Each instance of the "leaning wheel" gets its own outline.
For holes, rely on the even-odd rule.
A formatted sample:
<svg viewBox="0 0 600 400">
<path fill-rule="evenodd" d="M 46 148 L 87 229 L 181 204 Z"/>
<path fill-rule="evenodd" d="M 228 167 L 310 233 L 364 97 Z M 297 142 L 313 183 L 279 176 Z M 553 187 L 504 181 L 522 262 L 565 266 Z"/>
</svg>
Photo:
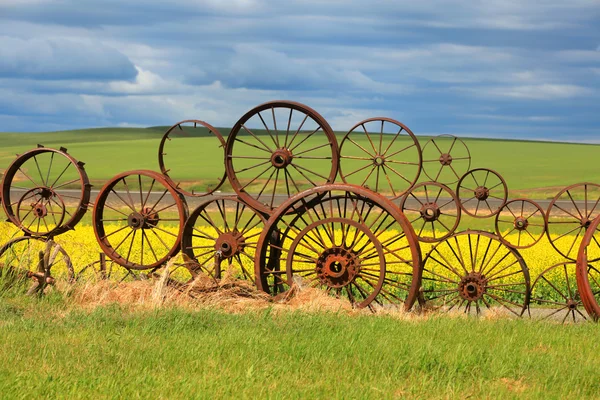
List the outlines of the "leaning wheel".
<svg viewBox="0 0 600 400">
<path fill-rule="evenodd" d="M 87 211 L 91 188 L 83 163 L 79 162 L 68 154 L 66 149 L 62 148 L 60 150 L 38 147 L 19 156 L 7 169 L 2 180 L 2 204 L 9 220 L 27 234 L 37 236 L 55 236 L 74 228 Z"/>
<path fill-rule="evenodd" d="M 600 221 L 600 216 L 591 222 L 584 236 L 580 247 L 578 253 L 576 274 L 577 282 L 577 286 L 584 306 L 588 314 L 597 322 L 600 317 Z"/>
<path fill-rule="evenodd" d="M 400 207 L 413 225 L 420 241 L 427 242 L 435 242 L 443 240 L 453 234 L 460 222 L 461 214 L 460 202 L 453 191 L 445 185 L 433 182 L 426 182 L 419 184 L 411 189 L 402 199 L 400 203 Z"/>
<path fill-rule="evenodd" d="M 550 203 L 546 213 L 547 235 L 550 242 L 559 254 L 574 262 L 583 237 L 592 222 L 600 213 L 600 185 L 591 183 L 581 183 L 566 187 L 557 194 Z"/>
<path fill-rule="evenodd" d="M 421 171 L 422 159 L 421 150 L 418 140 L 409 128 L 395 120 L 387 118 L 372 118 L 360 122 L 347 133 L 340 144 L 340 177 L 345 183 L 356 184 L 370 189 L 394 199 L 399 198 L 411 188 L 418 180 Z"/>
<path fill-rule="evenodd" d="M 106 255 L 118 264 L 128 269 L 141 270 L 158 268 L 179 251 L 184 224 L 187 216 L 187 207 L 185 201 L 161 174 L 151 171 L 140 170 L 121 173 L 107 182 L 98 195 L 93 212 L 94 229 L 99 245 Z"/>
<path fill-rule="evenodd" d="M 38 238 L 27 236 L 12 239 L 0 248 L 0 274 L 5 282 L 29 279 L 34 281 L 28 291 L 29 294 L 38 293 L 43 293 L 46 287 L 55 283 L 56 279 L 63 279 L 71 283 L 74 278 L 74 270 L 69 256 L 63 248 L 51 239 Z"/>
<path fill-rule="evenodd" d="M 496 233 L 506 245 L 519 249 L 529 248 L 539 242 L 544 235 L 545 231 L 545 214 L 541 207 L 536 203 L 532 201 L 524 199 L 516 199 L 506 203 L 496 215 L 495 224 Z"/>
<path fill-rule="evenodd" d="M 258 238 L 264 228 L 265 220 L 260 214 L 235 197 L 223 197 L 213 199 L 202 204 L 192 212 L 185 225 L 182 246 L 182 251 L 188 261 L 186 265 L 193 279 L 201 271 L 217 279 L 222 277 L 223 270 L 239 279 L 254 281 L 254 259 Z"/>
<path fill-rule="evenodd" d="M 423 148 L 423 170 L 425 174 L 430 180 L 448 185 L 454 184 L 470 169 L 471 163 L 471 156 L 468 148 L 464 142 L 455 136 L 449 135 L 440 135 L 429 140 Z"/>
<path fill-rule="evenodd" d="M 513 315 L 521 317 L 529 305 L 530 281 L 528 268 L 518 251 L 503 244 L 497 236 L 483 231 L 465 231 L 454 235 L 433 247 L 424 260 L 420 293 L 420 300 L 423 307 L 447 311 L 455 310 L 470 314 L 477 314 L 495 309 L 508 311 Z"/>
<path fill-rule="evenodd" d="M 537 277 L 532 286 L 531 291 L 532 292 L 529 309 L 530 314 L 532 318 L 536 318 L 566 322 L 579 322 L 588 319 L 577 288 L 576 279 L 576 262 L 561 262 L 545 270 Z"/>
<path fill-rule="evenodd" d="M 206 196 L 218 190 L 226 179 L 225 167 L 220 163 L 207 163 L 200 165 L 197 160 L 207 159 L 223 153 L 225 145 L 225 141 L 219 130 L 204 121 L 196 120 L 186 120 L 177 123 L 167 130 L 160 142 L 158 155 L 160 170 L 171 185 L 183 195 L 197 197 Z M 185 172 L 196 171 L 198 177 L 200 170 L 206 170 L 213 176 L 206 182 L 197 182 L 191 176 L 187 176 Z M 210 142 L 205 139 L 213 136 L 216 140 Z"/>
<path fill-rule="evenodd" d="M 338 168 L 338 146 L 334 132 L 324 118 L 312 109 L 299 103 L 284 101 L 276 101 L 263 104 L 247 112 L 234 126 L 227 140 L 225 164 L 230 183 L 242 201 L 260 212 L 268 214 L 277 206 L 276 197 L 282 195 L 289 197 L 305 189 L 334 182 Z"/>
<path fill-rule="evenodd" d="M 284 203 L 268 221 L 259 239 L 255 262 L 255 271 L 259 288 L 273 295 L 288 291 L 293 285 L 319 287 L 338 297 L 347 299 L 353 306 L 362 307 L 390 304 L 403 306 L 407 309 L 415 302 L 417 292 L 421 257 L 416 236 L 407 219 L 393 203 L 381 196 L 358 186 L 339 184 L 310 189 L 295 196 Z"/>
<path fill-rule="evenodd" d="M 480 168 L 471 170 L 461 177 L 458 183 L 456 192 L 461 204 L 461 208 L 466 214 L 476 218 L 488 218 L 497 214 L 505 206 L 508 196 L 508 188 L 503 177 L 493 170 Z"/>
</svg>

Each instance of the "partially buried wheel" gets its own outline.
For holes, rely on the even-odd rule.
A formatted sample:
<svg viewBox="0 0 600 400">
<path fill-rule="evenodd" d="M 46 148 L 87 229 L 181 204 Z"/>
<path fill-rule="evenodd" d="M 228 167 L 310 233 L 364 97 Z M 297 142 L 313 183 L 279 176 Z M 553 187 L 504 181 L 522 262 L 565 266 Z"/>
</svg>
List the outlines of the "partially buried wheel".
<svg viewBox="0 0 600 400">
<path fill-rule="evenodd" d="M 400 197 L 415 185 L 420 176 L 422 161 L 421 149 L 417 138 L 408 127 L 398 121 L 388 118 L 370 118 L 356 124 L 344 137 L 340 145 L 340 160 L 339 173 L 343 182 L 363 186 L 394 199 Z"/>
<path fill-rule="evenodd" d="M 391 201 L 359 186 L 340 184 L 335 184 L 311 189 L 294 196 L 279 207 L 268 221 L 259 239 L 255 261 L 255 270 L 258 287 L 273 295 L 286 292 L 293 287 L 318 287 L 337 297 L 345 299 L 355 307 L 381 308 L 395 305 L 408 309 L 416 299 L 419 277 L 421 255 L 416 236 L 407 219 Z"/>
<path fill-rule="evenodd" d="M 109 180 L 98 194 L 93 212 L 94 231 L 98 242 L 103 252 L 119 265 L 132 270 L 158 269 L 179 251 L 184 224 L 187 217 L 187 206 L 184 199 L 168 182 L 161 174 L 152 171 L 138 170 L 121 173 Z"/>
<path fill-rule="evenodd" d="M 518 251 L 503 244 L 496 235 L 481 231 L 465 231 L 456 234 L 439 243 L 429 251 L 423 263 L 422 280 L 419 296 L 421 307 L 425 309 L 434 309 L 447 312 L 454 310 L 461 311 L 467 314 L 481 314 L 485 312 L 507 311 L 509 315 L 522 316 L 529 304 L 530 288 L 529 270 Z"/>
<path fill-rule="evenodd" d="M 496 172 L 490 169 L 478 168 L 469 171 L 459 179 L 457 186 L 456 193 L 460 201 L 462 210 L 468 215 L 477 218 L 488 218 L 494 216 L 503 208 L 507 201 L 508 197 L 508 188 L 506 183 L 502 176 Z"/>
<path fill-rule="evenodd" d="M 582 302 L 588 314 L 597 322 L 600 317 L 600 221 L 600 216 L 594 219 L 590 224 L 584 236 L 578 251 L 576 274 L 578 290 L 580 294 Z"/>
<path fill-rule="evenodd" d="M 278 204 L 276 200 L 278 196 L 290 197 L 308 188 L 334 182 L 338 168 L 338 146 L 335 134 L 325 119 L 313 109 L 300 103 L 285 101 L 273 101 L 258 106 L 248 112 L 234 125 L 227 139 L 225 163 L 229 182 L 242 201 L 258 211 L 267 214 L 271 213 Z"/>
<path fill-rule="evenodd" d="M 425 174 L 430 180 L 448 185 L 454 184 L 470 169 L 471 163 L 471 156 L 468 148 L 464 142 L 456 136 L 450 135 L 442 135 L 431 138 L 423 147 L 423 170 Z"/>
<path fill-rule="evenodd" d="M 542 208 L 535 202 L 524 199 L 516 199 L 506 203 L 496 215 L 495 224 L 496 233 L 506 245 L 519 249 L 529 248 L 539 242 L 545 233 L 545 214 Z"/>
<path fill-rule="evenodd" d="M 62 148 L 58 150 L 40 146 L 19 156 L 6 170 L 1 183 L 2 203 L 8 219 L 27 234 L 35 236 L 55 236 L 74 228 L 87 211 L 91 188 L 83 163 L 78 161 L 68 154 L 66 149 Z"/>
</svg>

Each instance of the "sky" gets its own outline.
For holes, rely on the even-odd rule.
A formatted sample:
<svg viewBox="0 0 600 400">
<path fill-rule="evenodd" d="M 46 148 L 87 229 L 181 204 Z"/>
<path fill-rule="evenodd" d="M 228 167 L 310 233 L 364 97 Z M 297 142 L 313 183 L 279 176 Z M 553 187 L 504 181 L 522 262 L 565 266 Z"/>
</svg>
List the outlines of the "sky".
<svg viewBox="0 0 600 400">
<path fill-rule="evenodd" d="M 29 132 L 111 126 L 127 127 L 169 125 L 184 119 L 199 119 L 220 127 L 231 127 L 247 110 L 266 101 L 280 99 L 300 101 L 319 111 L 335 130 L 344 131 L 365 118 L 386 116 L 403 122 L 417 135 L 451 134 L 469 136 L 591 142 L 600 142 L 600 0 L 434 0 L 430 1 L 378 0 L 127 0 L 0 0 L 0 131 Z"/>
</svg>

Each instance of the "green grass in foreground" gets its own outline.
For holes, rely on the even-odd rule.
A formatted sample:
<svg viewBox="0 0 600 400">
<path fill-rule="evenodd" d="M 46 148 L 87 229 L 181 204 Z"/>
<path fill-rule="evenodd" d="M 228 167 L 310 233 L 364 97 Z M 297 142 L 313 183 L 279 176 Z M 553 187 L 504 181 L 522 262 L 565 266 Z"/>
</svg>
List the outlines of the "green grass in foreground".
<svg viewBox="0 0 600 400">
<path fill-rule="evenodd" d="M 483 320 L 443 317 L 409 320 L 380 316 L 354 316 L 333 313 L 311 314 L 296 312 L 273 314 L 269 310 L 232 314 L 211 310 L 187 311 L 172 309 L 133 312 L 115 306 L 96 309 L 92 312 L 70 311 L 63 299 L 50 297 L 40 300 L 2 297 L 0 301 L 0 392 L 3 398 L 262 398 L 544 398 L 597 398 L 600 388 L 598 377 L 598 326 L 593 324 L 566 326 L 522 320 Z"/>
</svg>

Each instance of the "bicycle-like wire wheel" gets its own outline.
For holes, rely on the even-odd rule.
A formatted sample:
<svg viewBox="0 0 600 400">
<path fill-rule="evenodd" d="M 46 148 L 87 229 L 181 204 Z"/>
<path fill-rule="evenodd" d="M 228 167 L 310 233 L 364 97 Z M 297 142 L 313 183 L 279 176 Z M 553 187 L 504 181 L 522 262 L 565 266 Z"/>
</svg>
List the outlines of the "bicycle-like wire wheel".
<svg viewBox="0 0 600 400">
<path fill-rule="evenodd" d="M 458 182 L 456 193 L 460 201 L 462 210 L 468 215 L 477 218 L 488 218 L 494 216 L 503 208 L 507 201 L 508 197 L 508 188 L 506 183 L 502 176 L 496 172 L 490 169 L 478 168 L 470 171 L 463 175 Z"/>
<path fill-rule="evenodd" d="M 194 278 L 202 272 L 216 279 L 221 279 L 224 272 L 235 278 L 255 282 L 254 267 L 254 260 L 258 239 L 264 228 L 265 220 L 261 215 L 236 197 L 219 197 L 203 203 L 191 213 L 185 225 L 182 243 L 182 251 L 187 260 L 186 265 L 190 273 L 190 278 Z"/>
<path fill-rule="evenodd" d="M 582 302 L 588 314 L 596 322 L 600 317 L 600 267 L 599 263 L 600 257 L 600 216 L 594 219 L 590 224 L 583 238 L 578 252 L 576 274 L 578 290 L 580 294 Z"/>
<path fill-rule="evenodd" d="M 225 167 L 220 163 L 199 163 L 198 160 L 211 159 L 216 154 L 223 154 L 225 141 L 218 129 L 203 121 L 197 120 L 185 120 L 177 123 L 167 130 L 160 142 L 158 153 L 159 167 L 168 182 L 178 191 L 185 196 L 196 197 L 208 196 L 218 190 L 226 179 Z M 197 171 L 197 175 L 208 169 L 213 176 L 209 181 L 197 183 L 185 176 L 184 171 Z M 206 137 L 213 137 L 217 140 L 208 143 Z"/>
<path fill-rule="evenodd" d="M 503 244 L 496 235 L 486 232 L 469 230 L 454 235 L 433 247 L 424 260 L 419 300 L 423 309 L 435 309 L 447 312 L 454 310 L 469 314 L 479 314 L 492 311 L 506 311 L 515 316 L 521 317 L 529 305 L 530 287 L 529 270 L 518 251 Z"/>
<path fill-rule="evenodd" d="M 449 185 L 456 183 L 466 172 L 470 170 L 471 162 L 471 157 L 469 149 L 464 142 L 457 137 L 452 135 L 440 135 L 430 139 L 423 147 L 423 170 L 429 180 Z"/>
<path fill-rule="evenodd" d="M 40 146 L 17 157 L 5 172 L 1 185 L 2 189 L 2 201 L 3 207 L 9 220 L 27 234 L 35 236 L 55 236 L 74 228 L 87 211 L 90 195 L 91 186 L 84 168 L 84 164 L 78 161 L 68 154 L 66 149 L 62 148 L 58 150 Z"/>
<path fill-rule="evenodd" d="M 128 269 L 137 270 L 155 269 L 161 266 L 178 252 L 180 248 L 183 229 L 187 216 L 187 207 L 184 199 L 168 182 L 164 176 L 154 171 L 136 170 L 119 174 L 107 182 L 98 195 L 93 212 L 94 229 L 98 243 L 105 254 L 118 264 Z"/>
<path fill-rule="evenodd" d="M 367 119 L 356 124 L 344 137 L 340 145 L 340 162 L 339 173 L 343 182 L 362 186 L 393 199 L 401 197 L 417 182 L 421 171 L 422 159 L 421 150 L 418 140 L 408 127 L 396 120 L 381 117 Z"/>
<path fill-rule="evenodd" d="M 545 234 L 545 214 L 542 208 L 536 202 L 524 199 L 516 199 L 506 203 L 496 215 L 495 222 L 496 233 L 505 244 L 513 248 L 522 249 L 531 247 L 539 242 Z"/>
<path fill-rule="evenodd" d="M 600 213 L 600 185 L 591 183 L 579 183 L 567 187 L 560 191 L 553 199 L 550 204 L 546 213 L 547 235 L 550 242 L 557 252 L 569 260 L 575 261 L 582 240 L 591 223 Z"/>
<path fill-rule="evenodd" d="M 429 243 L 441 241 L 453 234 L 460 222 L 461 216 L 461 210 L 460 203 L 455 193 L 449 188 L 442 184 L 434 182 L 424 182 L 413 187 L 402 199 L 399 206 L 410 222 L 415 227 L 415 231 L 420 241 Z"/>
<path fill-rule="evenodd" d="M 308 188 L 334 182 L 339 164 L 339 153 L 335 134 L 325 119 L 314 110 L 302 104 L 288 101 L 274 101 L 260 105 L 246 113 L 233 127 L 226 143 L 226 156 L 225 160 L 227 175 L 231 185 L 242 201 L 261 213 L 270 214 L 277 205 L 276 198 L 281 196 L 288 198 Z"/>
<path fill-rule="evenodd" d="M 255 261 L 255 270 L 258 288 L 273 295 L 286 292 L 293 287 L 318 287 L 339 298 L 347 299 L 354 307 L 369 307 L 373 309 L 394 305 L 408 309 L 416 299 L 421 257 L 417 239 L 407 219 L 391 201 L 359 186 L 343 184 L 334 184 L 307 190 L 291 198 L 279 207 L 268 221 L 259 239 Z"/>
</svg>

